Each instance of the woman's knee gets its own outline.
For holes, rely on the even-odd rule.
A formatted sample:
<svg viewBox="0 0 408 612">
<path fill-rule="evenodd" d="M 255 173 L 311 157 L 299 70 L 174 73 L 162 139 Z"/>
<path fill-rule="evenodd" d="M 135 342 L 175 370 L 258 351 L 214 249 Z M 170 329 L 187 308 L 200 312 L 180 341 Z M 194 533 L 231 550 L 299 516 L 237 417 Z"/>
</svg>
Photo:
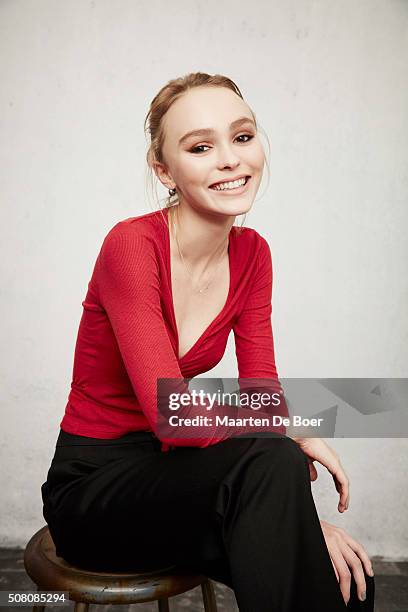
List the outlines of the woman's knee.
<svg viewBox="0 0 408 612">
<path fill-rule="evenodd" d="M 234 520 L 243 508 L 247 512 L 263 512 L 273 504 L 289 497 L 294 500 L 303 499 L 305 491 L 310 490 L 310 478 L 306 456 L 292 439 L 280 436 L 275 438 L 265 437 L 251 439 L 250 443 L 233 468 L 223 480 L 218 494 L 216 506 L 217 513 L 228 521 Z"/>
<path fill-rule="evenodd" d="M 256 468 L 265 474 L 278 471 L 281 477 L 292 479 L 295 475 L 309 483 L 309 473 L 307 457 L 296 442 L 287 436 L 281 436 L 274 438 L 258 438 L 254 439 L 253 449 L 255 453 Z"/>
</svg>

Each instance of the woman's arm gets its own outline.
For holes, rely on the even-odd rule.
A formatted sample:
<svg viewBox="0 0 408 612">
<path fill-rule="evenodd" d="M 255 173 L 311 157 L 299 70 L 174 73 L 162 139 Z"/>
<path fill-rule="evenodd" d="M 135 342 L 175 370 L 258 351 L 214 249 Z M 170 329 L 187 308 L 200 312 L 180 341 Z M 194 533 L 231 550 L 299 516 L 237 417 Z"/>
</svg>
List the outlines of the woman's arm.
<svg viewBox="0 0 408 612">
<path fill-rule="evenodd" d="M 274 344 L 271 319 L 272 311 L 272 259 L 269 245 L 263 237 L 258 234 L 258 239 L 260 243 L 251 291 L 233 327 L 235 340 L 235 346 L 238 365 L 239 376 L 243 378 L 260 378 L 264 377 L 274 379 L 279 384 L 275 361 Z"/>
<path fill-rule="evenodd" d="M 271 252 L 268 242 L 258 234 L 259 248 L 252 286 L 250 293 L 243 308 L 233 326 L 240 387 L 242 392 L 248 386 L 260 392 L 283 393 L 278 377 L 275 361 L 275 356 L 271 317 L 272 313 L 272 291 L 273 277 Z M 283 417 L 288 417 L 288 411 L 284 397 L 281 405 L 275 413 Z M 286 427 L 281 427 L 282 434 L 286 432 Z"/>
</svg>

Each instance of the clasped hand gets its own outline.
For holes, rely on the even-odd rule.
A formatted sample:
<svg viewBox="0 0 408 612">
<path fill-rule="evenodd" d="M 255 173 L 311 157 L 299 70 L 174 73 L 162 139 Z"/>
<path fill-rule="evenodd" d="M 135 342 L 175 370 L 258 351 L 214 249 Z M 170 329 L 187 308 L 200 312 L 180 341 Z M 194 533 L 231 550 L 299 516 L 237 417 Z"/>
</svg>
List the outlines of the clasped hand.
<svg viewBox="0 0 408 612">
<path fill-rule="evenodd" d="M 371 562 L 362 545 L 355 540 L 344 530 L 321 520 L 320 522 L 332 563 L 346 605 L 350 598 L 351 574 L 353 576 L 357 586 L 358 597 L 363 602 L 366 597 L 366 584 L 364 574 L 364 568 L 369 577 L 374 575 Z M 314 461 L 318 462 L 328 469 L 333 478 L 336 489 L 339 494 L 338 512 L 342 513 L 348 509 L 350 501 L 350 485 L 337 453 L 320 438 L 293 438 L 307 456 L 311 481 L 315 481 L 318 476 Z"/>
</svg>

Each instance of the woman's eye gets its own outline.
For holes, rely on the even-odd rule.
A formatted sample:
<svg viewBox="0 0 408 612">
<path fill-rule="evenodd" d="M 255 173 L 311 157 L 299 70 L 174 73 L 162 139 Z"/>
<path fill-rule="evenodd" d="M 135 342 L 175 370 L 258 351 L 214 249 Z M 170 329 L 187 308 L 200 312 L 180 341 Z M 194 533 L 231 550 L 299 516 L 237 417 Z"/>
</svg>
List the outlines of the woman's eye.
<svg viewBox="0 0 408 612">
<path fill-rule="evenodd" d="M 203 149 L 203 147 L 207 147 L 208 149 L 208 145 L 197 145 L 191 149 L 190 152 L 193 153 L 203 153 L 207 151 L 200 150 L 198 149 Z M 247 140 L 239 141 L 243 144 L 248 142 L 255 137 L 251 134 L 242 134 L 236 137 L 239 138 L 247 138 Z"/>
<path fill-rule="evenodd" d="M 192 153 L 202 153 L 206 151 L 199 150 L 197 149 L 202 149 L 203 147 L 207 147 L 207 145 L 198 145 L 194 147 L 189 151 Z"/>
<path fill-rule="evenodd" d="M 253 139 L 254 136 L 250 134 L 243 134 L 239 136 L 236 138 L 240 138 L 245 137 L 249 139 L 242 142 L 248 142 L 252 139 Z"/>
</svg>

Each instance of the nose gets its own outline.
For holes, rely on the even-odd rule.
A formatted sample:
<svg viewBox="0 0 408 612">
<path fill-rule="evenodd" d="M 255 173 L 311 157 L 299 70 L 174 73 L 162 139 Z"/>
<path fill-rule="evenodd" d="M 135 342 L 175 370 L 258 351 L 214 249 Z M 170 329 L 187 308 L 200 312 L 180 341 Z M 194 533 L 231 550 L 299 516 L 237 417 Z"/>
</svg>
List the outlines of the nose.
<svg viewBox="0 0 408 612">
<path fill-rule="evenodd" d="M 234 152 L 230 145 L 226 144 L 220 146 L 219 150 L 218 159 L 218 166 L 220 169 L 229 168 L 234 168 L 240 164 L 240 160 L 238 155 Z"/>
</svg>

